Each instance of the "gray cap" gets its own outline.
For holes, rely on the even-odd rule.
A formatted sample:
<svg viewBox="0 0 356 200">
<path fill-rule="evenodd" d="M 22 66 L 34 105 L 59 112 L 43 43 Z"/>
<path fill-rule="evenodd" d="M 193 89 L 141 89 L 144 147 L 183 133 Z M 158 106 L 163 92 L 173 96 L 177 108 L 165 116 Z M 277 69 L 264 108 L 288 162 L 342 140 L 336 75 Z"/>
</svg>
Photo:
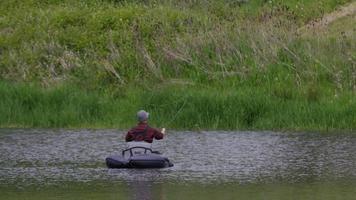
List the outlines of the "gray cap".
<svg viewBox="0 0 356 200">
<path fill-rule="evenodd" d="M 143 110 L 141 110 L 137 112 L 137 117 L 138 121 L 142 122 L 148 119 L 149 115 L 149 113 Z"/>
</svg>

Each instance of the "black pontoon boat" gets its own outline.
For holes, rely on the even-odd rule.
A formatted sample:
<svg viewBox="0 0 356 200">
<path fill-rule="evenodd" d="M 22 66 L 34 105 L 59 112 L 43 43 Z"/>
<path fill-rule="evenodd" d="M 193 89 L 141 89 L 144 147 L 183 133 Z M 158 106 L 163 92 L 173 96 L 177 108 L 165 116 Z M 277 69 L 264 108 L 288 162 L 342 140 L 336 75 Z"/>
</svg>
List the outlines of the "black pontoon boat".
<svg viewBox="0 0 356 200">
<path fill-rule="evenodd" d="M 106 158 L 106 164 L 108 168 L 161 168 L 172 167 L 173 165 L 169 160 L 167 157 L 162 156 L 159 152 L 153 151 L 149 148 L 143 147 L 133 147 L 122 151 L 122 155 L 118 155 L 110 156 Z"/>
</svg>

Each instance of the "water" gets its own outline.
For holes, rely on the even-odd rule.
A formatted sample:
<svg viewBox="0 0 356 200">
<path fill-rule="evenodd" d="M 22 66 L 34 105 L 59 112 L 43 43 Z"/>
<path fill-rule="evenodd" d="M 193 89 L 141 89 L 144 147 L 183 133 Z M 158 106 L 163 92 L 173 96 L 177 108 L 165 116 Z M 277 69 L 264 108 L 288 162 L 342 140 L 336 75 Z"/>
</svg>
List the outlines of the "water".
<svg viewBox="0 0 356 200">
<path fill-rule="evenodd" d="M 124 138 L 125 132 L 113 130 L 64 130 L 0 129 L 0 199 L 70 199 L 235 199 L 239 198 L 246 199 L 352 199 L 356 194 L 356 135 L 352 134 L 283 133 L 267 132 L 170 132 L 165 140 L 155 142 L 153 146 L 155 150 L 161 151 L 176 165 L 172 168 L 160 169 L 107 169 L 104 160 L 106 156 L 119 153 L 125 147 Z"/>
</svg>

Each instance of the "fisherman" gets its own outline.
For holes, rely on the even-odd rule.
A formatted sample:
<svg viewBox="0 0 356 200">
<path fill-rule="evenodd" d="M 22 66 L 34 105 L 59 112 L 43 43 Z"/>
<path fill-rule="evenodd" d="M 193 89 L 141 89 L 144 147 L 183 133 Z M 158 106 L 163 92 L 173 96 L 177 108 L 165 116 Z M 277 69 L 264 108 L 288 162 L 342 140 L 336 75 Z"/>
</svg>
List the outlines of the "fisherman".
<svg viewBox="0 0 356 200">
<path fill-rule="evenodd" d="M 149 113 L 143 110 L 137 111 L 137 115 L 138 125 L 127 132 L 125 139 L 128 144 L 129 149 L 130 148 L 139 146 L 140 147 L 150 148 L 151 150 L 151 144 L 152 146 L 153 139 L 159 140 L 163 139 L 165 132 L 165 127 L 160 130 L 150 127 L 147 122 L 148 121 Z"/>
</svg>

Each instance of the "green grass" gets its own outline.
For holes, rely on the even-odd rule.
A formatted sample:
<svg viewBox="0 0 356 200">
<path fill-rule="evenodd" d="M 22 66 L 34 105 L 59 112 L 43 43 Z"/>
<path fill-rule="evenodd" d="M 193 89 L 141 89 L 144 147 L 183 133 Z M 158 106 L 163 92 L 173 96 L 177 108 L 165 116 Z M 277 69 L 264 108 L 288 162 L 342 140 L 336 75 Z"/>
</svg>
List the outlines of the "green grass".
<svg viewBox="0 0 356 200">
<path fill-rule="evenodd" d="M 352 199 L 356 193 L 354 189 L 356 184 L 352 181 L 339 180 L 337 181 L 319 181 L 299 182 L 291 184 L 285 183 L 276 183 L 256 184 L 252 183 L 246 184 L 228 183 L 215 183 L 219 181 L 214 181 L 206 184 L 186 182 L 182 183 L 156 183 L 139 187 L 120 183 L 111 184 L 106 182 L 92 181 L 88 183 L 64 182 L 54 185 L 47 185 L 39 187 L 36 185 L 22 187 L 20 191 L 15 185 L 1 185 L 2 199 L 6 200 L 23 199 L 33 200 L 42 199 L 47 199 L 49 195 L 53 199 L 83 200 L 90 199 L 96 200 L 100 199 L 117 200 L 124 200 L 136 197 L 150 197 L 153 199 L 170 199 L 174 200 L 187 199 L 205 200 L 218 199 L 225 200 L 238 198 L 255 200 L 262 199 L 289 200 L 300 199 L 311 200 Z M 143 188 L 150 192 L 136 194 L 135 192 Z"/>
<path fill-rule="evenodd" d="M 310 131 L 355 130 L 356 120 L 354 116 L 356 109 L 356 103 L 350 94 L 331 98 L 310 99 L 309 94 L 301 94 L 281 95 L 276 91 L 261 87 L 226 87 L 214 86 L 210 87 L 182 86 L 178 87 L 162 86 L 149 90 L 134 88 L 114 93 L 85 92 L 79 88 L 64 86 L 48 89 L 39 89 L 35 86 L 23 85 L 11 85 L 7 83 L 0 83 L 0 95 L 4 98 L 0 98 L 0 124 L 4 127 L 58 127 L 115 128 L 128 128 L 135 124 L 135 112 L 140 109 L 147 109 L 151 114 L 151 124 L 155 126 L 165 126 L 172 129 L 217 130 L 282 130 L 289 131 L 293 130 Z M 298 91 L 295 93 L 304 93 L 304 91 Z"/>
<path fill-rule="evenodd" d="M 265 129 L 288 130 L 312 130 L 355 129 L 355 117 L 351 114 L 355 111 L 356 71 L 356 45 L 352 19 L 353 15 L 334 22 L 319 34 L 300 34 L 297 30 L 306 23 L 351 1 L 346 0 L 298 1 L 265 1 L 261 0 L 239 1 L 224 0 L 192 1 L 162 1 L 158 0 L 138 1 L 93 0 L 85 1 L 67 0 L 63 1 L 49 0 L 9 1 L 0 1 L 0 127 L 130 127 L 134 121 L 134 114 L 139 109 L 146 109 L 152 113 L 152 123 L 179 129 Z"/>
</svg>

